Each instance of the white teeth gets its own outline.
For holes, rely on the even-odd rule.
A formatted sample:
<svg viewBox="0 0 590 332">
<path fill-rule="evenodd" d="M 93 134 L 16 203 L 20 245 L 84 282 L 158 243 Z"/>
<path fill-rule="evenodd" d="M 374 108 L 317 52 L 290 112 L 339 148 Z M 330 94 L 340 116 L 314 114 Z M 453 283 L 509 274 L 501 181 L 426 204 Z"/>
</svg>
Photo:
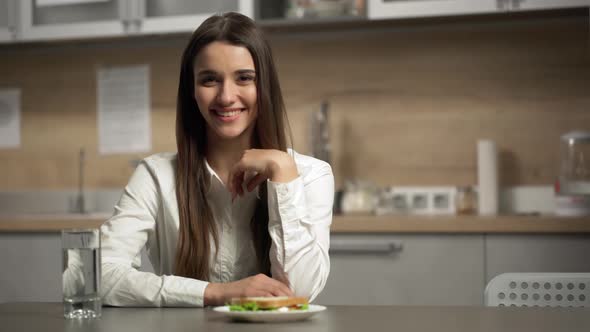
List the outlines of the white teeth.
<svg viewBox="0 0 590 332">
<path fill-rule="evenodd" d="M 236 110 L 234 111 L 224 112 L 220 111 L 216 111 L 217 114 L 223 117 L 229 117 L 234 116 L 240 113 L 242 111 L 238 110 Z"/>
</svg>

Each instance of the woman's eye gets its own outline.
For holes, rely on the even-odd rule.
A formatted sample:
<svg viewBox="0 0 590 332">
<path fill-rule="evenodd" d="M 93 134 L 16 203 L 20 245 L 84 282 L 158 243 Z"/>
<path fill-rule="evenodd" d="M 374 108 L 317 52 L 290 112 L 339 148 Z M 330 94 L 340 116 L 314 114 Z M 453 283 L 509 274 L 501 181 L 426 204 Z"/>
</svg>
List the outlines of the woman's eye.
<svg viewBox="0 0 590 332">
<path fill-rule="evenodd" d="M 203 77 L 202 79 L 201 77 L 200 83 L 204 85 L 212 85 L 217 82 L 216 81 L 215 77 Z"/>
<path fill-rule="evenodd" d="M 254 81 L 254 76 L 248 75 L 243 75 L 238 77 L 238 81 L 242 83 L 246 83 L 252 81 Z"/>
</svg>

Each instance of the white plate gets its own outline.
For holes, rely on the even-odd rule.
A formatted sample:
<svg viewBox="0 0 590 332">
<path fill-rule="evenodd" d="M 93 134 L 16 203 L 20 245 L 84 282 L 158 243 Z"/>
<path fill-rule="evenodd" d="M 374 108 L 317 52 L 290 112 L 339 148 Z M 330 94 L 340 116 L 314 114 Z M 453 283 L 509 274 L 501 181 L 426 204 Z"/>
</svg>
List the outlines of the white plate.
<svg viewBox="0 0 590 332">
<path fill-rule="evenodd" d="M 213 310 L 233 319 L 254 322 L 280 322 L 304 320 L 317 313 L 325 310 L 326 307 L 319 305 L 309 304 L 308 310 L 295 310 L 286 312 L 270 311 L 230 311 L 229 306 L 222 306 L 213 308 Z"/>
</svg>

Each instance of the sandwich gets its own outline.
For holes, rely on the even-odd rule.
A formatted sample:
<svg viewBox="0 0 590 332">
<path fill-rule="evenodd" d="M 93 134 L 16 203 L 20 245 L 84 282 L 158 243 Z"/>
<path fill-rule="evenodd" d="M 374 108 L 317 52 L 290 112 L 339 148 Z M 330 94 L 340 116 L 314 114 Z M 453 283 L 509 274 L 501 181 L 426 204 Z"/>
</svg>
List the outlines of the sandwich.
<svg viewBox="0 0 590 332">
<path fill-rule="evenodd" d="M 230 299 L 229 306 L 230 311 L 271 311 L 286 312 L 296 310 L 308 310 L 308 299 L 304 297 L 297 297 L 280 296 L 276 297 L 243 297 Z"/>
</svg>

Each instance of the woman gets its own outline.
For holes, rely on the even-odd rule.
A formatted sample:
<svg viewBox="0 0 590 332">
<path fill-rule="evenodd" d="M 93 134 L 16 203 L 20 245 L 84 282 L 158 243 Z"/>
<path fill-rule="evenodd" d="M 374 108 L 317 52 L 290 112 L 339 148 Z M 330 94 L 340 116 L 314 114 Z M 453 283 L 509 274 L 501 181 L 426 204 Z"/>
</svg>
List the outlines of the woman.
<svg viewBox="0 0 590 332">
<path fill-rule="evenodd" d="M 221 305 L 231 298 L 241 296 L 306 296 L 313 300 L 323 288 L 329 274 L 329 227 L 331 223 L 334 183 L 330 165 L 287 149 L 285 110 L 276 71 L 269 46 L 252 20 L 236 12 L 210 17 L 195 31 L 182 56 L 176 118 L 177 153 L 160 153 L 144 159 L 133 174 L 111 218 L 102 227 L 102 280 L 101 295 L 105 304 L 120 306 L 194 306 Z M 138 271 L 141 248 L 145 245 L 156 274 Z"/>
</svg>

